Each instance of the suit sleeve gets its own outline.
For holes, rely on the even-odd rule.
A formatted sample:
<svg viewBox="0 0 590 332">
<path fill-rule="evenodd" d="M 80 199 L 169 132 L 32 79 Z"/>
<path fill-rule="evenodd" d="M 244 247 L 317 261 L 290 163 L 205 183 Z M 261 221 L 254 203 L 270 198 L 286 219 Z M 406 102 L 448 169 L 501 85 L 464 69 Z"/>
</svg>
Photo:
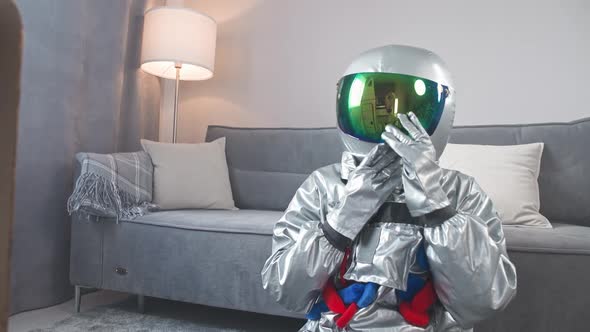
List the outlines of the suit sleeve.
<svg viewBox="0 0 590 332">
<path fill-rule="evenodd" d="M 424 233 L 426 249 L 437 294 L 442 304 L 463 328 L 471 328 L 474 324 L 491 316 L 494 312 L 502 310 L 511 300 L 516 292 L 517 280 L 515 267 L 508 257 L 501 221 L 494 209 L 490 199 L 472 178 L 466 178 L 457 190 L 456 213 L 438 226 L 425 228 Z"/>
<path fill-rule="evenodd" d="M 299 188 L 284 214 L 274 227 L 272 245 L 272 254 L 267 260 L 261 272 L 263 288 L 279 303 L 289 310 L 299 312 L 307 312 L 316 300 L 327 281 L 338 267 L 345 254 L 335 246 L 325 237 L 322 225 L 325 218 L 323 214 L 322 199 L 320 199 L 320 190 L 316 183 L 314 173 Z"/>
</svg>

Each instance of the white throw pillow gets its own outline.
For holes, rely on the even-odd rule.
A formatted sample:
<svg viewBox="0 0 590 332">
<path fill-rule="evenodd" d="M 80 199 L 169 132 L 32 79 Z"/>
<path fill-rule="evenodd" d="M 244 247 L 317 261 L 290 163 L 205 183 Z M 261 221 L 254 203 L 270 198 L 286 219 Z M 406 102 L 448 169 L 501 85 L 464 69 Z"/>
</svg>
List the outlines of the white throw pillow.
<svg viewBox="0 0 590 332">
<path fill-rule="evenodd" d="M 503 221 L 503 225 L 536 227 L 545 228 L 553 228 L 548 220 L 539 213 L 540 205 L 538 179 L 543 148 L 543 143 L 534 143 L 530 144 L 502 146 L 480 145 L 448 144 L 440 159 L 440 167 L 457 170 L 465 174 L 472 176 L 493 201 L 495 207 Z"/>
<path fill-rule="evenodd" d="M 235 209 L 230 183 L 225 152 L 225 138 L 221 138 L 209 143 L 192 144 L 176 143 L 178 144 L 154 142 L 147 140 L 141 140 L 142 147 L 151 157 L 154 168 L 153 202 L 163 209 Z"/>
</svg>

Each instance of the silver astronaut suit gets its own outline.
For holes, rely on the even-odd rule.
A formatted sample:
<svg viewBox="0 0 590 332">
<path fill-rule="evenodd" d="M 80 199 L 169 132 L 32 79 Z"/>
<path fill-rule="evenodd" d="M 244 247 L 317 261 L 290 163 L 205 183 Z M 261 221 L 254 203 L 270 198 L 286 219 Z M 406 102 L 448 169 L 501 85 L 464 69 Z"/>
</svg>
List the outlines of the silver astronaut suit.
<svg viewBox="0 0 590 332">
<path fill-rule="evenodd" d="M 341 331 L 468 331 L 477 322 L 504 308 L 516 293 L 516 271 L 507 254 L 501 222 L 489 198 L 472 178 L 456 171 L 441 169 L 436 162 L 447 141 L 454 114 L 454 92 L 451 77 L 443 61 L 429 50 L 405 46 L 391 45 L 370 50 L 360 55 L 348 68 L 338 86 L 338 124 L 345 147 L 341 163 L 320 168 L 311 174 L 298 190 L 284 214 L 274 228 L 272 252 L 261 271 L 263 286 L 275 300 L 289 310 L 306 313 L 326 299 L 325 289 L 332 284 L 337 289 L 345 287 L 341 282 L 372 283 L 378 287 L 370 304 L 356 310 L 343 327 L 337 323 L 342 314 L 325 308 L 317 318 L 308 320 L 300 331 L 318 332 Z M 429 319 L 423 325 L 412 323 L 402 312 L 401 292 L 408 290 L 411 275 L 431 282 L 436 300 L 427 312 Z M 425 253 L 428 268 L 417 261 L 420 249 Z"/>
</svg>

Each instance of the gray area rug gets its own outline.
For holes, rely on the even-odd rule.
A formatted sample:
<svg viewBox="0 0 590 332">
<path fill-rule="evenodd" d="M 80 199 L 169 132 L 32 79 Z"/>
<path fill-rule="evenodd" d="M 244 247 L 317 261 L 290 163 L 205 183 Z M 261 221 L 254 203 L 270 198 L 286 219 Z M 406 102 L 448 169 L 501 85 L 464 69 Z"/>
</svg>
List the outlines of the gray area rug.
<svg viewBox="0 0 590 332">
<path fill-rule="evenodd" d="M 59 322 L 48 328 L 31 330 L 31 332 L 78 332 L 87 331 L 100 332 L 123 331 L 127 332 L 176 331 L 217 332 L 221 331 L 230 332 L 257 332 L 296 331 L 305 323 L 301 320 L 209 307 L 192 304 L 149 298 L 146 302 L 146 312 L 142 314 L 136 311 L 134 298 L 116 304 L 100 307 L 76 314 Z"/>
</svg>

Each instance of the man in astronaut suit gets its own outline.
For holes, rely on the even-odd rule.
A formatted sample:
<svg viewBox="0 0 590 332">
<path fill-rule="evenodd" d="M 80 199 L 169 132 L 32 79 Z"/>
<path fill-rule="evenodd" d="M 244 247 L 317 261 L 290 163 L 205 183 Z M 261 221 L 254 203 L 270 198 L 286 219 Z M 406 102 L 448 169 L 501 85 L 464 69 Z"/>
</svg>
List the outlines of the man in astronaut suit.
<svg viewBox="0 0 590 332">
<path fill-rule="evenodd" d="M 516 293 L 516 271 L 507 254 L 501 222 L 489 198 L 472 178 L 459 172 L 439 168 L 437 161 L 446 144 L 454 116 L 455 96 L 451 77 L 442 59 L 428 50 L 408 46 L 390 45 L 367 51 L 354 60 L 338 83 L 337 113 L 339 130 L 346 149 L 340 163 L 318 169 L 301 185 L 283 216 L 274 227 L 272 252 L 261 273 L 264 287 L 274 299 L 289 310 L 307 313 L 308 321 L 299 331 L 319 332 L 338 331 L 470 331 L 473 325 L 505 307 Z"/>
</svg>

